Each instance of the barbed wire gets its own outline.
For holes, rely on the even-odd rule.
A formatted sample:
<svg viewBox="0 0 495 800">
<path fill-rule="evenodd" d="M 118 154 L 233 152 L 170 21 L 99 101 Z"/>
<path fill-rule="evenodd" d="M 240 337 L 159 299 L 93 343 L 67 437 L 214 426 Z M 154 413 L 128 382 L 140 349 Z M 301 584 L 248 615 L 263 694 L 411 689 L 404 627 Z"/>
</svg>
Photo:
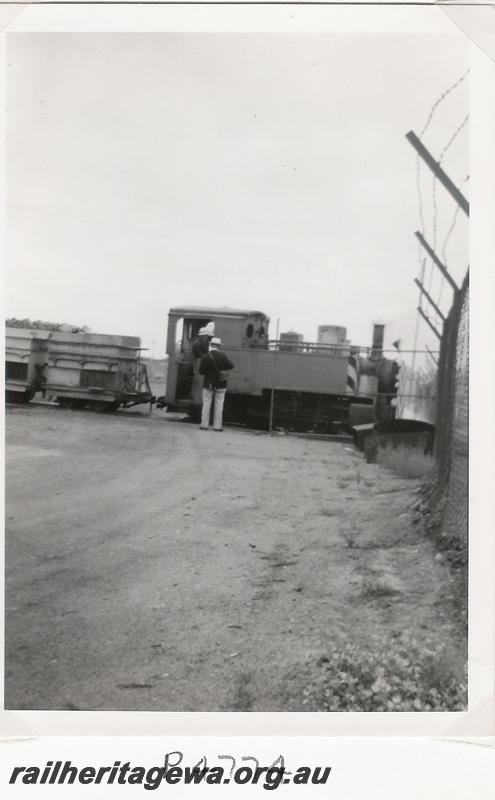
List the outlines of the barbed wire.
<svg viewBox="0 0 495 800">
<path fill-rule="evenodd" d="M 446 153 L 449 149 L 460 133 L 466 125 L 469 120 L 469 115 L 468 113 L 462 122 L 454 132 L 449 140 L 441 152 L 438 161 L 439 165 L 441 163 Z"/>
<path fill-rule="evenodd" d="M 418 195 L 419 214 L 420 226 L 420 230 L 423 236 L 425 233 L 425 226 L 423 210 L 423 197 L 421 187 L 421 160 L 419 154 L 416 159 L 416 184 Z"/>
<path fill-rule="evenodd" d="M 432 223 L 433 229 L 432 244 L 434 252 L 436 251 L 437 243 L 437 227 L 438 215 L 437 192 L 438 180 L 436 175 L 434 173 L 432 184 L 432 196 L 433 216 Z M 468 114 L 452 135 L 442 150 L 438 159 L 438 164 L 441 164 L 443 158 L 466 125 L 469 119 L 469 114 Z M 432 274 L 430 276 L 429 290 L 430 290 Z M 442 275 L 441 287 L 443 284 L 444 279 Z M 458 205 L 456 209 L 460 209 Z"/>
<path fill-rule="evenodd" d="M 433 105 L 428 116 L 427 121 L 425 125 L 420 134 L 420 137 L 422 137 L 430 125 L 436 111 L 438 107 L 452 91 L 460 85 L 465 79 L 469 73 L 469 68 L 460 78 L 440 95 Z"/>
<path fill-rule="evenodd" d="M 420 139 L 428 129 L 438 108 L 448 96 L 465 80 L 469 73 L 469 68 L 465 73 L 444 91 L 432 105 L 425 124 L 420 133 Z M 416 164 L 416 182 L 418 198 L 421 233 L 425 236 L 424 200 L 421 185 L 421 160 L 418 154 Z M 432 207 L 433 211 L 432 224 L 432 248 L 436 252 L 438 233 L 437 229 L 438 213 L 438 208 L 436 192 L 437 179 L 434 174 L 432 185 Z M 439 165 L 449 149 L 467 123 L 470 115 L 468 115 L 453 133 L 441 152 L 438 161 Z M 428 281 L 428 291 L 430 294 L 433 280 L 434 268 L 433 260 L 430 260 L 430 265 Z M 424 279 L 425 261 L 421 262 L 421 246 L 418 257 L 422 271 L 421 283 Z M 420 317 L 420 313 L 418 309 L 417 314 L 415 340 L 415 348 Z M 442 275 L 439 295 L 441 300 L 444 280 Z M 437 325 L 443 323 L 440 316 L 435 312 Z M 421 300 L 422 295 L 420 292 L 419 308 L 422 308 Z"/>
<path fill-rule="evenodd" d="M 442 260 L 445 266 L 448 267 L 448 260 L 446 250 L 448 242 L 456 227 L 460 206 L 456 205 L 451 224 L 442 246 Z M 445 280 L 443 274 L 439 291 L 437 303 L 439 305 L 441 301 Z M 469 174 L 465 176 L 462 182 L 464 185 L 470 178 Z"/>
<path fill-rule="evenodd" d="M 415 366 L 417 347 L 417 342 L 419 333 L 420 313 L 419 309 L 422 308 L 422 293 L 420 290 L 419 297 L 418 309 L 416 313 L 416 321 L 414 338 L 413 351 L 413 355 L 411 367 L 410 385 L 412 385 L 413 379 L 413 375 Z M 424 273 L 426 266 L 426 260 L 424 257 L 422 260 L 422 267 L 420 275 L 420 280 L 422 284 L 424 277 Z"/>
<path fill-rule="evenodd" d="M 435 175 L 433 175 L 432 192 L 432 207 L 433 211 L 432 220 L 432 248 L 436 253 L 437 237 L 437 225 L 438 209 L 436 197 L 436 190 L 437 180 Z M 431 287 L 434 269 L 433 266 L 433 260 L 431 264 L 430 274 L 428 286 L 428 291 L 431 292 Z"/>
</svg>

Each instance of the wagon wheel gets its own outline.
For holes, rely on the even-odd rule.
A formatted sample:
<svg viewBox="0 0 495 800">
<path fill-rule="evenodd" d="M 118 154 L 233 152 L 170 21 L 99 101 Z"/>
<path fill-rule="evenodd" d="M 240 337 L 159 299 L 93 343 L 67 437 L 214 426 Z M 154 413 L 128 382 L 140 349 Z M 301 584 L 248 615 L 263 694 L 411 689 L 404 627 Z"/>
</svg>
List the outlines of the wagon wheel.
<svg viewBox="0 0 495 800">
<path fill-rule="evenodd" d="M 19 392 L 11 391 L 7 390 L 5 394 L 6 402 L 13 403 L 22 404 L 26 404 L 32 399 L 33 395 L 28 389 L 23 392 Z"/>
<path fill-rule="evenodd" d="M 70 400 L 70 405 L 69 407 L 73 410 L 81 410 L 85 408 L 86 406 L 86 401 L 83 399 L 74 398 Z"/>
<path fill-rule="evenodd" d="M 89 410 L 99 413 L 105 412 L 109 406 L 113 404 L 100 400 L 91 400 L 87 402 L 87 406 Z"/>
<path fill-rule="evenodd" d="M 112 413 L 117 411 L 120 406 L 120 401 L 113 401 L 115 402 L 104 403 L 105 407 L 102 410 L 106 413 Z"/>
</svg>

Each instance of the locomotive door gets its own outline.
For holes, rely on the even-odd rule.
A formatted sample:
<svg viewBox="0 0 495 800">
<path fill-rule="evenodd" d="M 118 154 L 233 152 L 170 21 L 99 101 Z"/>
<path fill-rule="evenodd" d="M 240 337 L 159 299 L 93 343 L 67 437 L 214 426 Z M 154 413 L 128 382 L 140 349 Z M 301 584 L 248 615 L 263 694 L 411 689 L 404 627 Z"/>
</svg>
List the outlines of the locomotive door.
<svg viewBox="0 0 495 800">
<path fill-rule="evenodd" d="M 203 379 L 198 370 L 199 364 L 199 359 L 194 356 L 192 350 L 192 344 L 198 335 L 200 328 L 204 327 L 211 321 L 208 319 L 184 318 L 182 326 L 182 334 L 178 343 L 177 369 L 176 401 L 183 400 L 187 400 L 191 401 L 196 405 L 201 405 L 202 399 L 202 387 Z"/>
</svg>

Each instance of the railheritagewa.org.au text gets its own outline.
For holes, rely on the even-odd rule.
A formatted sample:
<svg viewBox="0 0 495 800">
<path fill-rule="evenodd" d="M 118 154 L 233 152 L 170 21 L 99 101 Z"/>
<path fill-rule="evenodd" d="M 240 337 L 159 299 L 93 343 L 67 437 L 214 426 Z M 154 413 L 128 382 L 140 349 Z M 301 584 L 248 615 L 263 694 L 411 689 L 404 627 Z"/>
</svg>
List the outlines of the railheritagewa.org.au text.
<svg viewBox="0 0 495 800">
<path fill-rule="evenodd" d="M 256 785 L 265 790 L 274 790 L 283 785 L 317 785 L 327 784 L 331 771 L 331 766 L 300 766 L 291 771 L 286 767 L 283 756 L 279 756 L 270 766 L 260 766 L 259 761 L 253 756 L 244 756 L 239 759 L 229 755 L 218 755 L 218 764 L 209 766 L 204 756 L 195 766 L 186 766 L 182 764 L 183 757 L 179 750 L 167 754 L 163 765 L 148 767 L 133 765 L 128 761 L 123 762 L 116 760 L 112 766 L 78 766 L 69 761 L 49 760 L 42 766 L 17 766 L 13 768 L 9 781 L 10 784 L 41 785 L 106 785 L 110 784 L 123 785 L 129 784 L 140 785 L 147 791 L 157 790 L 163 783 L 169 786 L 180 784 L 185 785 L 199 785 L 205 783 L 211 785 Z"/>
</svg>

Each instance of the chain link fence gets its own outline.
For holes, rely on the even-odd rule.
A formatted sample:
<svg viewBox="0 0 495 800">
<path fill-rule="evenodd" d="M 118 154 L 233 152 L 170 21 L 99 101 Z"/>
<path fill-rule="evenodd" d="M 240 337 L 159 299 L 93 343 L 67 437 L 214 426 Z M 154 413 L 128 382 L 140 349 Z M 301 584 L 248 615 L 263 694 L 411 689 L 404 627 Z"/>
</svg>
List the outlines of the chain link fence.
<svg viewBox="0 0 495 800">
<path fill-rule="evenodd" d="M 461 560 L 466 562 L 468 538 L 468 467 L 469 355 L 468 307 L 469 303 L 469 271 L 460 290 L 456 295 L 451 309 L 444 326 L 438 366 L 438 385 L 436 415 L 435 450 L 436 471 L 429 504 L 435 522 L 436 532 L 445 548 L 459 552 Z"/>
</svg>

